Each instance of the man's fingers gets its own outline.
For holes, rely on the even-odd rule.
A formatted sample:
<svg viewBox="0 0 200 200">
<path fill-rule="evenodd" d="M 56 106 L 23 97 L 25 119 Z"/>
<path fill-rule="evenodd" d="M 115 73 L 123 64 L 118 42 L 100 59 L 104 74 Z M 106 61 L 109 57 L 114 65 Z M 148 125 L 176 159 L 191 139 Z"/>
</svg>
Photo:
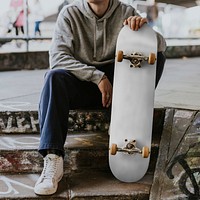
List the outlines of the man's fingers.
<svg viewBox="0 0 200 200">
<path fill-rule="evenodd" d="M 124 25 L 128 25 L 132 30 L 136 31 L 145 23 L 147 23 L 147 19 L 145 18 L 139 17 L 141 16 L 132 16 L 130 17 L 124 21 Z"/>
<path fill-rule="evenodd" d="M 136 16 L 132 16 L 127 19 L 127 20 L 129 27 L 133 30 L 135 30 L 136 20 Z"/>
<path fill-rule="evenodd" d="M 102 104 L 104 108 L 106 105 L 106 93 L 102 93 Z"/>
<path fill-rule="evenodd" d="M 109 93 L 105 94 L 107 93 L 103 93 L 102 96 L 102 101 L 103 107 L 108 107 L 111 105 L 112 99 L 112 97 Z"/>
<path fill-rule="evenodd" d="M 111 105 L 112 101 L 112 97 L 113 96 L 109 97 L 109 99 L 106 105 L 107 108 Z"/>
<path fill-rule="evenodd" d="M 147 19 L 146 18 L 142 18 L 140 21 L 139 25 L 141 28 L 143 24 L 147 23 Z"/>
<path fill-rule="evenodd" d="M 137 31 L 140 27 L 140 23 L 141 17 L 135 16 L 137 17 L 132 18 L 132 24 L 133 24 L 131 28 L 133 28 L 131 29 Z"/>
<path fill-rule="evenodd" d="M 103 107 L 107 107 L 107 105 L 109 105 L 110 98 L 112 98 L 112 86 L 109 80 L 107 78 L 102 80 L 101 80 L 99 84 L 98 85 L 99 89 L 102 94 L 102 103 Z"/>
<path fill-rule="evenodd" d="M 123 23 L 123 25 L 127 25 L 128 23 L 127 19 L 125 19 Z"/>
</svg>

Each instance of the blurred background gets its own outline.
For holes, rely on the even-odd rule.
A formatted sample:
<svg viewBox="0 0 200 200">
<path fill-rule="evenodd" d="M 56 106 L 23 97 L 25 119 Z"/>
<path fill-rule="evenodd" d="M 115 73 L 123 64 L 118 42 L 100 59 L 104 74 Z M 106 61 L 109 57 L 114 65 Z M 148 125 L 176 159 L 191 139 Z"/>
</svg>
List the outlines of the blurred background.
<svg viewBox="0 0 200 200">
<path fill-rule="evenodd" d="M 1 5 L 0 12 L 0 53 L 5 52 L 48 50 L 55 23 L 59 12 L 63 6 L 72 2 L 74 0 L 0 0 Z M 174 1 L 170 0 L 148 0 L 144 1 L 126 0 L 120 0 L 135 7 L 140 15 L 148 18 L 150 24 L 154 29 L 162 34 L 166 38 L 168 45 L 171 42 L 181 41 L 182 43 L 190 41 L 196 43 L 200 40 L 200 0 L 178 0 Z"/>
</svg>

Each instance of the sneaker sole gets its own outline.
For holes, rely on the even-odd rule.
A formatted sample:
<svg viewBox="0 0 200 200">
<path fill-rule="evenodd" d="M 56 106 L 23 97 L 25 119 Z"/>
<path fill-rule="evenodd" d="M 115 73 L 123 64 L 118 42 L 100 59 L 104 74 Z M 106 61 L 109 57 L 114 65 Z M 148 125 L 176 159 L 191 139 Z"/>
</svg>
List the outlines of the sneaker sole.
<svg viewBox="0 0 200 200">
<path fill-rule="evenodd" d="M 58 179 L 57 183 L 57 187 L 55 188 L 56 189 L 50 192 L 49 193 L 47 189 L 46 194 L 42 193 L 39 193 L 34 190 L 34 192 L 36 195 L 43 196 L 49 196 L 55 194 L 57 191 L 59 182 L 60 182 L 64 174 L 62 174 Z"/>
</svg>

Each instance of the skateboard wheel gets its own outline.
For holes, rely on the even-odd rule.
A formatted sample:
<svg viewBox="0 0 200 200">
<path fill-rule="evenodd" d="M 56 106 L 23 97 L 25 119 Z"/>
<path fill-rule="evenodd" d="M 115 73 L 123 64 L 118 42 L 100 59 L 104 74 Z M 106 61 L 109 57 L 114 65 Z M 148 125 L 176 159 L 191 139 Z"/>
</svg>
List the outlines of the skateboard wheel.
<svg viewBox="0 0 200 200">
<path fill-rule="evenodd" d="M 154 53 L 150 53 L 149 55 L 148 62 L 149 64 L 153 65 L 155 63 L 156 57 Z"/>
<path fill-rule="evenodd" d="M 110 154 L 112 155 L 116 155 L 117 149 L 117 144 L 112 144 L 110 150 Z"/>
<path fill-rule="evenodd" d="M 142 148 L 142 157 L 144 158 L 148 158 L 149 154 L 149 148 L 146 146 Z"/>
<path fill-rule="evenodd" d="M 123 51 L 118 51 L 117 54 L 117 62 L 122 62 L 123 58 Z"/>
</svg>

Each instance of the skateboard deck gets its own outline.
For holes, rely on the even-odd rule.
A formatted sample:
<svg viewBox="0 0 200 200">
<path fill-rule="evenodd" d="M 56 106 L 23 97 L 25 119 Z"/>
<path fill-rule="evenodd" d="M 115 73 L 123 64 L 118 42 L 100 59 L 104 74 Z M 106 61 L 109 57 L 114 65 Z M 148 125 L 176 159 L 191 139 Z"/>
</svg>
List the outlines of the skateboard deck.
<svg viewBox="0 0 200 200">
<path fill-rule="evenodd" d="M 145 174 L 148 168 L 150 157 L 152 127 L 154 104 L 155 77 L 156 73 L 157 38 L 154 31 L 149 26 L 145 24 L 137 31 L 133 31 L 127 26 L 123 27 L 119 34 L 116 47 L 116 56 L 114 77 L 111 119 L 109 134 L 110 134 L 109 147 L 109 162 L 110 168 L 114 176 L 121 181 L 126 182 L 135 182 L 141 179 Z"/>
</svg>

